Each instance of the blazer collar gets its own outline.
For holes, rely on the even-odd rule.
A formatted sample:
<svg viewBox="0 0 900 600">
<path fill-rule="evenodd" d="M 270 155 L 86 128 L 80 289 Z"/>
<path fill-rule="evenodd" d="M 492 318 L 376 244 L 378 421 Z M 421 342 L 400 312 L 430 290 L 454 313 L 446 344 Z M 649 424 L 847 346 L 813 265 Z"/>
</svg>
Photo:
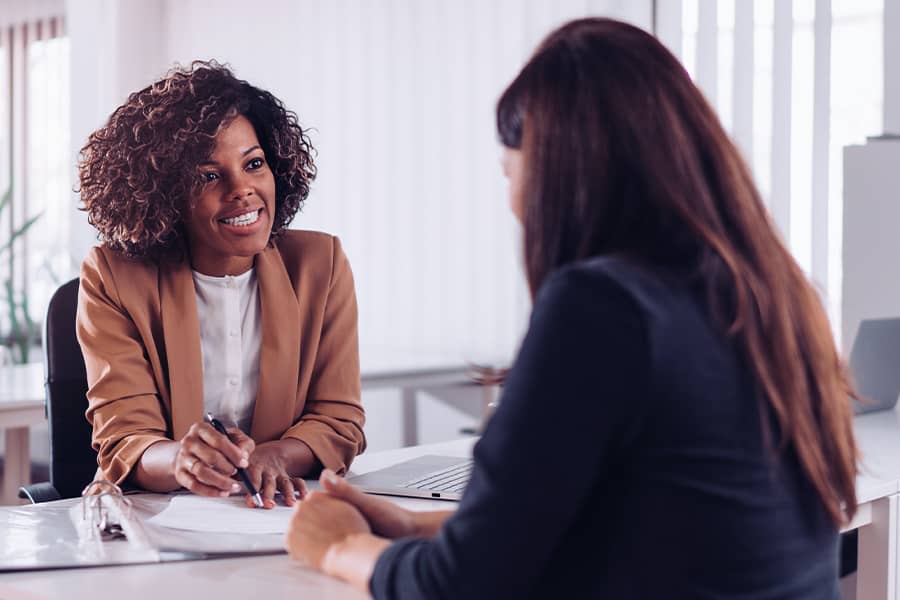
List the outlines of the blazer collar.
<svg viewBox="0 0 900 600">
<path fill-rule="evenodd" d="M 188 259 L 163 259 L 160 271 L 160 298 L 163 333 L 165 344 L 169 383 L 169 407 L 171 418 L 173 439 L 178 440 L 184 437 L 191 425 L 203 419 L 203 405 L 202 360 L 199 329 L 199 322 L 194 283 Z"/>
<path fill-rule="evenodd" d="M 255 260 L 259 289 L 262 319 L 259 383 L 252 421 L 251 436 L 257 443 L 278 439 L 293 422 L 293 410 L 298 388 L 301 326 L 296 294 L 278 249 L 270 244 Z M 168 259 L 162 266 L 160 276 L 160 296 L 163 332 L 167 356 L 169 383 L 169 402 L 173 439 L 181 440 L 193 423 L 203 420 L 204 393 L 202 378 L 202 359 L 198 315 L 193 278 L 188 260 Z"/>
<path fill-rule="evenodd" d="M 252 420 L 251 437 L 258 443 L 279 439 L 283 433 L 293 422 L 293 414 L 298 388 L 301 330 L 299 306 L 296 293 L 279 251 L 274 245 L 270 244 L 263 252 L 257 255 L 255 263 L 259 288 L 263 332 L 259 360 L 259 386 Z"/>
</svg>

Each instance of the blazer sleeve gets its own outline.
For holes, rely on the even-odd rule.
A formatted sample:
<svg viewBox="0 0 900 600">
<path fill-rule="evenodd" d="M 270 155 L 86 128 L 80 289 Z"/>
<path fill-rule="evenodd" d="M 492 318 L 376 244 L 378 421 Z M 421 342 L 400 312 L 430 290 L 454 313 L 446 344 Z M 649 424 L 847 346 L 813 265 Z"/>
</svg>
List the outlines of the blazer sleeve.
<svg viewBox="0 0 900 600">
<path fill-rule="evenodd" d="M 365 449 L 366 443 L 363 428 L 365 417 L 361 401 L 357 305 L 352 274 L 349 263 L 337 237 L 333 237 L 332 272 L 326 300 L 322 330 L 309 389 L 303 412 L 298 421 L 283 434 L 282 438 L 294 438 L 307 444 L 322 465 L 340 474 L 346 473 L 354 457 Z"/>
<path fill-rule="evenodd" d="M 85 415 L 93 427 L 92 446 L 98 453 L 98 464 L 104 478 L 119 484 L 125 480 L 144 452 L 152 444 L 167 439 L 168 426 L 163 414 L 158 391 L 143 341 L 133 320 L 122 307 L 113 274 L 102 252 L 94 248 L 82 264 L 76 322 L 76 332 L 85 359 L 88 382 L 88 409 Z"/>
</svg>

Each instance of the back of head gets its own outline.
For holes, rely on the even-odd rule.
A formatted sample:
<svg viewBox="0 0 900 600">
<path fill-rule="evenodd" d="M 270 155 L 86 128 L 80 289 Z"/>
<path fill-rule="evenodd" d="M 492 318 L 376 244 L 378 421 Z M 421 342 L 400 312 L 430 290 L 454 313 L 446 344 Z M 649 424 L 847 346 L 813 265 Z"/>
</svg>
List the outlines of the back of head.
<svg viewBox="0 0 900 600">
<path fill-rule="evenodd" d="M 653 36 L 631 25 L 608 19 L 584 19 L 568 23 L 549 35 L 502 96 L 497 106 L 497 125 L 502 144 L 522 151 L 524 162 L 523 211 L 526 271 L 533 294 L 550 272 L 568 263 L 597 255 L 618 254 L 654 270 L 674 273 L 696 283 L 706 294 L 714 319 L 749 364 L 759 387 L 763 414 L 773 414 L 780 429 L 779 449 L 793 451 L 835 523 L 855 508 L 856 455 L 848 396 L 853 391 L 836 352 L 827 318 L 816 293 L 780 239 L 762 203 L 746 165 L 711 108 L 676 58 Z"/>
</svg>

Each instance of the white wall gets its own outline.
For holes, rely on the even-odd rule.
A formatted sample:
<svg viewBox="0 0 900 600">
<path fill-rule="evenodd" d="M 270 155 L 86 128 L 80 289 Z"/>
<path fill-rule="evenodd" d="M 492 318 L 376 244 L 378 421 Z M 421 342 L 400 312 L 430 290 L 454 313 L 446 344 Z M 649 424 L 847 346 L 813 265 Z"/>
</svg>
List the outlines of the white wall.
<svg viewBox="0 0 900 600">
<path fill-rule="evenodd" d="M 871 139 L 865 145 L 849 146 L 844 151 L 843 287 L 842 336 L 844 351 L 850 353 L 861 319 L 900 317 L 900 270 L 897 266 L 897 258 L 900 254 L 900 237 L 897 232 L 900 221 L 900 139 Z"/>
<path fill-rule="evenodd" d="M 233 0 L 165 0 L 156 4 L 131 0 L 69 0 L 69 31 L 72 38 L 73 99 L 73 153 L 126 95 L 163 73 L 172 63 L 211 58 L 230 64 L 239 76 L 274 92 L 311 128 L 320 174 L 305 210 L 293 227 L 327 230 L 341 236 L 355 271 L 360 304 L 360 330 L 363 347 L 472 357 L 509 358 L 515 349 L 529 309 L 518 256 L 519 230 L 507 209 L 493 122 L 494 101 L 539 41 L 554 26 L 571 17 L 592 13 L 619 16 L 650 27 L 650 3 L 605 0 L 527 1 L 446 0 L 424 3 L 416 0 L 272 1 L 249 4 Z M 93 241 L 93 232 L 84 227 L 74 243 L 79 254 Z"/>
<path fill-rule="evenodd" d="M 294 227 L 322 229 L 341 235 L 355 272 L 360 303 L 361 338 L 364 349 L 373 347 L 508 358 L 514 350 L 529 309 L 518 258 L 519 229 L 507 210 L 493 118 L 495 100 L 538 42 L 554 26 L 568 18 L 590 12 L 618 14 L 649 25 L 649 2 L 477 0 L 279 1 L 263 3 L 268 10 L 247 12 L 244 1 L 166 0 L 165 5 L 165 62 L 212 58 L 229 63 L 241 77 L 273 91 L 312 128 L 320 172 L 306 209 L 294 223 Z"/>
</svg>

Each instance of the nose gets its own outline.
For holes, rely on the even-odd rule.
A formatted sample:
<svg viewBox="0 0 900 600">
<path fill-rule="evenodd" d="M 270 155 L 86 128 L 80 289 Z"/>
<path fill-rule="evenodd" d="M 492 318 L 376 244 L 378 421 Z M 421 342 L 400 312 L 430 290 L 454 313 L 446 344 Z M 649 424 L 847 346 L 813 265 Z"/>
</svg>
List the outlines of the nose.
<svg viewBox="0 0 900 600">
<path fill-rule="evenodd" d="M 238 201 L 243 199 L 252 195 L 253 191 L 249 186 L 243 185 L 244 186 L 239 185 L 231 192 L 230 199 L 233 201 Z"/>
<path fill-rule="evenodd" d="M 253 189 L 244 173 L 237 173 L 232 176 L 232 188 L 228 198 L 233 201 L 238 201 L 253 194 Z"/>
</svg>

